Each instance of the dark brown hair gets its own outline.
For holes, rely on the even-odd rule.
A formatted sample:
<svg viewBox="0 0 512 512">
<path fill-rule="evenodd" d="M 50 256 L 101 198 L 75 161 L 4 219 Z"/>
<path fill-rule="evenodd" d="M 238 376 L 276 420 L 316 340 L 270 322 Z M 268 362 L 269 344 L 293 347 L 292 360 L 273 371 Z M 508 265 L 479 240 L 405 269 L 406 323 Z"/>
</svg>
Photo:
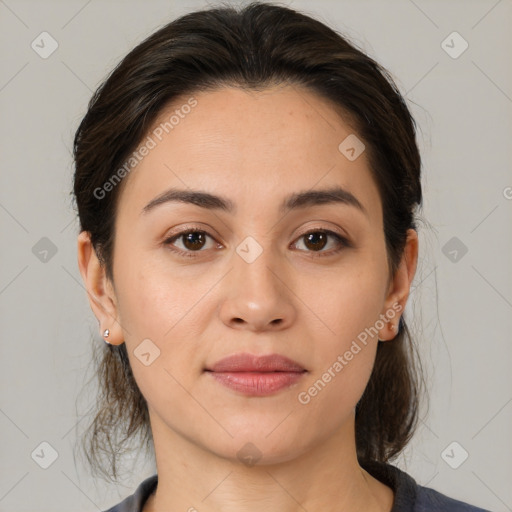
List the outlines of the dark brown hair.
<svg viewBox="0 0 512 512">
<path fill-rule="evenodd" d="M 137 147 L 164 108 L 179 97 L 224 87 L 239 87 L 245 90 L 260 90 L 279 84 L 298 86 L 327 100 L 365 143 L 372 174 L 380 192 L 390 279 L 394 275 L 403 253 L 408 228 L 416 229 L 416 209 L 421 205 L 420 156 L 416 141 L 415 123 L 396 85 L 387 71 L 343 36 L 320 21 L 284 6 L 254 2 L 241 8 L 224 5 L 187 14 L 162 27 L 133 49 L 116 67 L 93 95 L 74 138 L 74 190 L 81 231 L 87 231 L 108 278 L 113 281 L 114 227 L 117 203 L 122 186 L 115 187 L 100 199 L 95 192 L 108 181 Z M 391 342 L 379 342 L 373 373 L 356 410 L 356 444 L 359 463 L 391 460 L 405 447 L 416 427 L 423 376 L 408 327 L 402 315 L 398 336 Z M 100 395 L 95 408 L 94 417 L 81 441 L 92 470 L 117 479 L 117 458 L 123 454 L 122 446 L 138 433 L 148 444 L 152 439 L 146 402 L 135 381 L 129 363 L 125 344 L 110 346 L 95 340 L 95 362 Z M 108 456 L 109 468 L 103 466 L 102 454 Z"/>
</svg>

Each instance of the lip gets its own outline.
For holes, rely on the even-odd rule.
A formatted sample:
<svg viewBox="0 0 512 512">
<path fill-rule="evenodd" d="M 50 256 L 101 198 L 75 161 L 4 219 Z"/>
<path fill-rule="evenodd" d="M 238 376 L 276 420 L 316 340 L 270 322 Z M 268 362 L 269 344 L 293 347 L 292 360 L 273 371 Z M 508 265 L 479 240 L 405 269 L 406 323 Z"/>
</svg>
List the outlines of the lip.
<svg viewBox="0 0 512 512">
<path fill-rule="evenodd" d="M 229 356 L 218 361 L 210 368 L 205 369 L 216 381 L 233 390 L 249 396 L 264 396 L 272 394 L 291 386 L 301 379 L 307 371 L 298 363 L 284 356 L 273 354 L 260 356 L 245 353 Z"/>
<path fill-rule="evenodd" d="M 248 353 L 239 353 L 224 358 L 216 362 L 209 368 L 205 371 L 220 372 L 289 372 L 300 373 L 306 371 L 300 364 L 284 356 L 277 354 L 271 354 L 259 356 Z"/>
<path fill-rule="evenodd" d="M 289 387 L 296 383 L 302 378 L 306 371 L 301 372 L 208 372 L 216 381 L 233 390 L 249 396 L 267 396 Z"/>
</svg>

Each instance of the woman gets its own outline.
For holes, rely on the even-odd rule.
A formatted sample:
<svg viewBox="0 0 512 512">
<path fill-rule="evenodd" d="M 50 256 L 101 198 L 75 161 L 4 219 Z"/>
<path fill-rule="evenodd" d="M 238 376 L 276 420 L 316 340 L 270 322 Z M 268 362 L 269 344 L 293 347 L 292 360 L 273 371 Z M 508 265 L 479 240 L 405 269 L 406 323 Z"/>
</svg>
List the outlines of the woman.
<svg viewBox="0 0 512 512">
<path fill-rule="evenodd" d="M 94 470 L 100 469 L 99 452 L 111 450 L 111 472 L 116 478 L 116 456 L 123 442 L 138 433 L 153 444 L 158 473 L 142 482 L 133 495 L 109 510 L 115 512 L 190 510 L 285 511 L 482 511 L 422 486 L 388 462 L 402 451 L 413 434 L 417 420 L 422 378 L 415 364 L 404 312 L 418 259 L 417 208 L 421 205 L 420 158 L 415 138 L 415 124 L 397 88 L 385 70 L 326 25 L 288 8 L 255 2 L 242 9 L 224 7 L 190 13 L 161 28 L 128 54 L 94 95 L 75 136 L 75 193 L 80 223 L 78 262 L 105 344 L 98 372 L 103 393 L 90 432 L 87 455 Z M 125 429 L 122 442 L 115 438 Z"/>
</svg>

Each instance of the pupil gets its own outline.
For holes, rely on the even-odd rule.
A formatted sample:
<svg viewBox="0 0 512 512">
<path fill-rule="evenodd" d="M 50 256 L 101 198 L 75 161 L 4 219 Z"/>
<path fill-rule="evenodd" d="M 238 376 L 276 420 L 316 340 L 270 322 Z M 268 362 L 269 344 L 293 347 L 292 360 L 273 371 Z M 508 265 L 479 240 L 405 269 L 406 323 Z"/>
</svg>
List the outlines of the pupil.
<svg viewBox="0 0 512 512">
<path fill-rule="evenodd" d="M 311 233 L 306 236 L 307 241 L 309 242 L 313 241 L 313 249 L 321 249 L 326 246 L 325 245 L 326 239 L 326 234 L 324 233 Z M 317 238 L 320 236 L 321 240 L 319 245 Z"/>
<path fill-rule="evenodd" d="M 199 232 L 192 232 L 185 235 L 184 236 L 185 240 L 184 243 L 185 247 L 192 250 L 196 249 L 201 248 L 203 243 L 204 243 L 204 234 Z M 199 240 L 196 239 L 199 238 Z"/>
</svg>

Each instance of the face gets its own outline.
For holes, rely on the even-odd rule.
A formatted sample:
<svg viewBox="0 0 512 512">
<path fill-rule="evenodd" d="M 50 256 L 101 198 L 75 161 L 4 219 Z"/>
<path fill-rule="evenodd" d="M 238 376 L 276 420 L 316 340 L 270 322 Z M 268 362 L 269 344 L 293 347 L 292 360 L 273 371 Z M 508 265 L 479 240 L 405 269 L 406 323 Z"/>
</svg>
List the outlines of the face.
<svg viewBox="0 0 512 512">
<path fill-rule="evenodd" d="M 111 333 L 110 342 L 126 344 L 133 373 L 149 407 L 154 436 L 185 439 L 203 449 L 232 460 L 249 441 L 268 462 L 288 461 L 353 424 L 355 407 L 370 377 L 379 335 L 381 340 L 395 337 L 382 315 L 397 324 L 414 272 L 410 261 L 390 280 L 384 237 L 381 201 L 364 151 L 354 161 L 337 148 L 353 131 L 327 102 L 298 87 L 285 86 L 250 93 L 232 88 L 194 94 L 194 108 L 183 108 L 189 97 L 162 112 L 150 133 L 149 151 L 125 179 L 118 207 L 113 270 L 114 286 L 98 297 L 105 307 L 94 311 Z M 242 353 L 258 355 L 279 354 L 296 362 L 306 371 L 294 374 L 284 387 L 272 388 L 279 376 L 251 377 L 261 391 L 230 387 L 207 370 L 224 357 Z M 167 200 L 161 196 L 170 190 L 206 193 L 222 199 Z M 168 120 L 176 109 L 181 112 L 171 129 L 161 130 L 161 123 Z M 329 195 L 299 195 L 336 189 L 346 192 Z"/>
</svg>

